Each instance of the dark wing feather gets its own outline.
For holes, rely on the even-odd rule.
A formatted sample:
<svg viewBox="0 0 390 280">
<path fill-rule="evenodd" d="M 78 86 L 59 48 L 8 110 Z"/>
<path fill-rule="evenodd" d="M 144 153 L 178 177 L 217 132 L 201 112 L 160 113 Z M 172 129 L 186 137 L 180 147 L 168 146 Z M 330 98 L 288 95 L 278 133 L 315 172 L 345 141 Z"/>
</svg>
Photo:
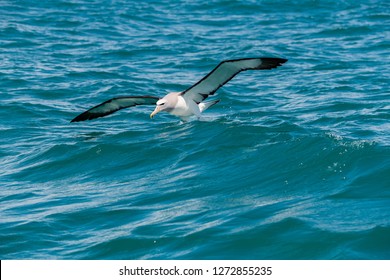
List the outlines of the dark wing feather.
<svg viewBox="0 0 390 280">
<path fill-rule="evenodd" d="M 122 97 L 116 97 L 106 101 L 82 113 L 70 121 L 73 122 L 77 122 L 82 121 L 89 120 L 105 116 L 113 113 L 121 109 L 132 107 L 138 105 L 155 105 L 159 98 L 151 96 L 124 96 Z"/>
<path fill-rule="evenodd" d="M 209 96 L 214 94 L 217 90 L 229 81 L 236 75 L 242 71 L 251 70 L 263 70 L 275 68 L 281 65 L 287 61 L 287 59 L 279 58 L 272 58 L 262 57 L 260 58 L 249 58 L 230 60 L 223 61 L 216 67 L 207 75 L 205 77 L 189 88 L 180 94 L 183 95 L 193 100 L 198 103 L 201 102 Z"/>
</svg>

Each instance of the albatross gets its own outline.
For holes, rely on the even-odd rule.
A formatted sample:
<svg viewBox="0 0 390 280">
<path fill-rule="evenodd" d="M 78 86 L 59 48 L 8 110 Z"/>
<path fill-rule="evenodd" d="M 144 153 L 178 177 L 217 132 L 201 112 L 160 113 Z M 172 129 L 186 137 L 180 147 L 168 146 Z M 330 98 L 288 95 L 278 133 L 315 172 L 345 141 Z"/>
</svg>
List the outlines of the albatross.
<svg viewBox="0 0 390 280">
<path fill-rule="evenodd" d="M 219 100 L 205 101 L 208 97 L 212 95 L 220 88 L 242 71 L 253 70 L 266 70 L 276 68 L 284 63 L 288 60 L 283 58 L 261 57 L 257 58 L 249 58 L 226 60 L 221 62 L 209 73 L 199 81 L 185 90 L 180 92 L 171 92 L 161 98 L 154 96 L 147 95 L 139 96 L 123 96 L 110 99 L 82 113 L 70 121 L 76 122 L 95 119 L 109 115 L 119 110 L 130 107 L 141 105 L 156 105 L 154 110 L 150 115 L 150 119 L 160 112 L 166 112 L 178 117 L 185 122 L 192 116 L 199 118 L 202 112 L 219 102 Z"/>
</svg>

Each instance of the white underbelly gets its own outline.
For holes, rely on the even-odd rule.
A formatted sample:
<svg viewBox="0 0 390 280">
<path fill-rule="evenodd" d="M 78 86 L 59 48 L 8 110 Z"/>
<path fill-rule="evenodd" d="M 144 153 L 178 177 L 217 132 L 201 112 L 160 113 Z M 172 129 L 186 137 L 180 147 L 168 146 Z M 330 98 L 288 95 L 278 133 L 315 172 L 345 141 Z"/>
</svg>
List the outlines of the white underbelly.
<svg viewBox="0 0 390 280">
<path fill-rule="evenodd" d="M 168 112 L 171 114 L 180 117 L 188 117 L 194 115 L 194 113 L 190 105 L 191 104 L 187 104 L 182 96 L 178 96 L 178 101 L 175 107 L 172 111 Z"/>
</svg>

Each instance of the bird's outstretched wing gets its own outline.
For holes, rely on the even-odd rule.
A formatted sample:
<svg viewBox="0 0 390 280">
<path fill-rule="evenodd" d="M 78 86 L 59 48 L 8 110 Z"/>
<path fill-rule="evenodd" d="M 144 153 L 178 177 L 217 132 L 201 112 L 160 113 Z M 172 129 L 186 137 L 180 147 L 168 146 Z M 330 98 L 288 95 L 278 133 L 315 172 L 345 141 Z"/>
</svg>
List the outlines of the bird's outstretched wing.
<svg viewBox="0 0 390 280">
<path fill-rule="evenodd" d="M 122 109 L 138 105 L 155 105 L 160 98 L 152 96 L 124 96 L 122 97 L 116 97 L 106 101 L 82 113 L 70 121 L 73 122 L 77 122 L 82 121 L 89 120 L 105 116 L 113 113 L 121 109 Z"/>
<path fill-rule="evenodd" d="M 189 88 L 180 94 L 184 96 L 193 100 L 198 103 L 202 102 L 205 99 L 210 95 L 212 95 L 221 87 L 229 81 L 236 75 L 241 71 L 252 70 L 263 70 L 275 68 L 281 65 L 287 61 L 287 59 L 279 58 L 275 58 L 261 57 L 259 58 L 248 58 L 231 60 L 227 60 L 223 61 L 216 66 L 212 71 L 199 81 Z"/>
</svg>

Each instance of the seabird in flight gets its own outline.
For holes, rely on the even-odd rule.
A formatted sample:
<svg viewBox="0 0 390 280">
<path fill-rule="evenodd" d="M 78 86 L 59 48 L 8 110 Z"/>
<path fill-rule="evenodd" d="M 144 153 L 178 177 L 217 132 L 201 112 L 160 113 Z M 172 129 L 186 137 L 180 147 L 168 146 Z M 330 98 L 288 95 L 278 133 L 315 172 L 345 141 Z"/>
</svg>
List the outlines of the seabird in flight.
<svg viewBox="0 0 390 280">
<path fill-rule="evenodd" d="M 149 117 L 153 118 L 159 112 L 164 111 L 176 116 L 185 121 L 191 116 L 195 116 L 199 118 L 202 112 L 213 105 L 219 102 L 219 100 L 205 101 L 206 98 L 213 94 L 221 87 L 242 71 L 251 70 L 265 70 L 275 68 L 285 63 L 288 59 L 278 58 L 261 57 L 259 58 L 247 58 L 221 61 L 212 71 L 199 81 L 187 89 L 181 92 L 175 92 L 169 93 L 162 98 L 147 95 L 141 96 L 128 96 L 116 97 L 106 101 L 82 113 L 70 121 L 76 122 L 94 119 L 108 115 L 122 109 L 139 105 L 157 105 Z"/>
</svg>

